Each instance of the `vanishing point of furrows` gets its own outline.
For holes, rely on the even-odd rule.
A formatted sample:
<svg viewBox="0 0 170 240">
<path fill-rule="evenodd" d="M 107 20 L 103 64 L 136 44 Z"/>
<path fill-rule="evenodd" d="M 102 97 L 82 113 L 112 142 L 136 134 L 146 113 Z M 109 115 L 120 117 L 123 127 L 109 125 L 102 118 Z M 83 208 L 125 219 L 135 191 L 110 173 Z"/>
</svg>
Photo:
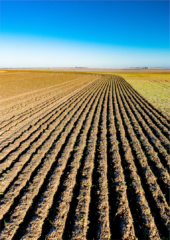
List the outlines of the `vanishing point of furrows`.
<svg viewBox="0 0 170 240">
<path fill-rule="evenodd" d="M 91 74 L 86 77 L 81 76 L 76 86 L 73 84 L 60 90 L 61 84 L 53 88 L 49 88 L 41 94 L 35 91 L 34 98 L 29 98 L 25 105 L 18 107 L 16 102 L 5 111 L 1 109 L 0 137 L 0 240 L 21 239 L 49 239 L 53 240 L 68 239 L 78 240 L 89 239 L 168 239 L 170 227 L 170 214 L 169 199 L 170 177 L 169 173 L 170 159 L 170 120 L 168 116 L 153 106 L 145 99 L 122 78 L 118 76 L 96 75 Z"/>
</svg>

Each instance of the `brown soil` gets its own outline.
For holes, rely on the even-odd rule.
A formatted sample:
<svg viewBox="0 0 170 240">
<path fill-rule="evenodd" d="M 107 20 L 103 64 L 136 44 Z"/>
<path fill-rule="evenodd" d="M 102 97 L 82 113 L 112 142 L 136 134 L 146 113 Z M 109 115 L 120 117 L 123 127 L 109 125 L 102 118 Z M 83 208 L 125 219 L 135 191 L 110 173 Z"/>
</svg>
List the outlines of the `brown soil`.
<svg viewBox="0 0 170 240">
<path fill-rule="evenodd" d="M 7 103 L 6 107 L 1 106 L 0 135 L 0 239 L 120 239 L 168 239 L 170 227 L 169 218 L 170 214 L 169 201 L 170 179 L 169 171 L 170 161 L 170 136 L 169 127 L 170 119 L 159 110 L 155 108 L 126 82 L 123 78 L 117 76 L 101 75 L 103 76 L 90 75 L 70 74 L 68 81 L 40 89 L 35 89 L 30 92 L 26 92 L 0 101 Z"/>
</svg>

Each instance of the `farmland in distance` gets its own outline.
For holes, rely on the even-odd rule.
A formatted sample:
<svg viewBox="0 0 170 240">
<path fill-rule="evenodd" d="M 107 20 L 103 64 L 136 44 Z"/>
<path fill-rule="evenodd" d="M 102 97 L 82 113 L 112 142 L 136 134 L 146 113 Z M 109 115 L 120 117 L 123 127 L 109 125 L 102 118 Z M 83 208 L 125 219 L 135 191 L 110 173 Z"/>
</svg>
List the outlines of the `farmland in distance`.
<svg viewBox="0 0 170 240">
<path fill-rule="evenodd" d="M 170 214 L 169 199 L 170 177 L 169 173 L 170 157 L 170 118 L 166 113 L 156 108 L 133 88 L 123 77 L 117 75 L 84 73 L 59 73 L 44 71 L 26 71 L 0 72 L 1 97 L 0 102 L 0 239 L 138 239 L 168 239 L 170 227 Z"/>
<path fill-rule="evenodd" d="M 130 68 L 132 69 L 90 69 L 90 72 L 99 74 L 103 73 L 104 74 L 108 74 L 117 75 L 122 77 L 137 91 L 144 97 L 153 105 L 165 113 L 170 117 L 170 69 L 164 69 L 158 68 L 152 69 L 136 69 Z M 88 68 L 86 71 L 89 72 Z M 80 69 L 79 72 L 81 72 Z"/>
</svg>

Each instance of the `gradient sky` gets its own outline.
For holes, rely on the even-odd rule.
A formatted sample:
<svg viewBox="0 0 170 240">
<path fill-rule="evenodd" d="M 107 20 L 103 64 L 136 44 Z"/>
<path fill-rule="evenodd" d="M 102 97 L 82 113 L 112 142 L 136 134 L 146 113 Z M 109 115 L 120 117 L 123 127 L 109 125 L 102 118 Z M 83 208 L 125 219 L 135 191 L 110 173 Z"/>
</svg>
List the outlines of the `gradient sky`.
<svg viewBox="0 0 170 240">
<path fill-rule="evenodd" d="M 6 1 L 0 0 L 0 67 L 77 67 L 98 67 L 111 68 L 134 67 L 170 67 L 169 22 L 169 17 L 170 2 L 168 1 L 32 1 Z"/>
</svg>

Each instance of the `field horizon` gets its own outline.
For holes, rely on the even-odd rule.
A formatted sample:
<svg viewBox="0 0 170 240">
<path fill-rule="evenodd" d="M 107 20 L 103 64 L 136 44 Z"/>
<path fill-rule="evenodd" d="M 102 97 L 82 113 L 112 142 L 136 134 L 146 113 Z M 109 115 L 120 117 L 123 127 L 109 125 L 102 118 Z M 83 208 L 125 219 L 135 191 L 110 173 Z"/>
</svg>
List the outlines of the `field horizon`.
<svg viewBox="0 0 170 240">
<path fill-rule="evenodd" d="M 135 69 L 129 68 L 112 68 L 114 69 L 108 68 L 109 69 L 103 68 L 35 68 L 7 69 L 3 68 L 5 69 L 0 69 L 0 77 L 2 77 L 2 73 L 6 71 L 12 72 L 23 71 L 21 72 L 29 71 L 34 72 L 58 73 L 62 74 L 65 73 L 70 74 L 68 73 L 73 73 L 78 74 L 76 73 L 87 74 L 106 74 L 117 75 L 122 77 L 137 90 L 141 94 L 156 107 L 163 111 L 170 116 L 170 99 L 169 95 L 170 75 L 170 68 L 150 68 L 146 69 L 140 68 Z"/>
</svg>

